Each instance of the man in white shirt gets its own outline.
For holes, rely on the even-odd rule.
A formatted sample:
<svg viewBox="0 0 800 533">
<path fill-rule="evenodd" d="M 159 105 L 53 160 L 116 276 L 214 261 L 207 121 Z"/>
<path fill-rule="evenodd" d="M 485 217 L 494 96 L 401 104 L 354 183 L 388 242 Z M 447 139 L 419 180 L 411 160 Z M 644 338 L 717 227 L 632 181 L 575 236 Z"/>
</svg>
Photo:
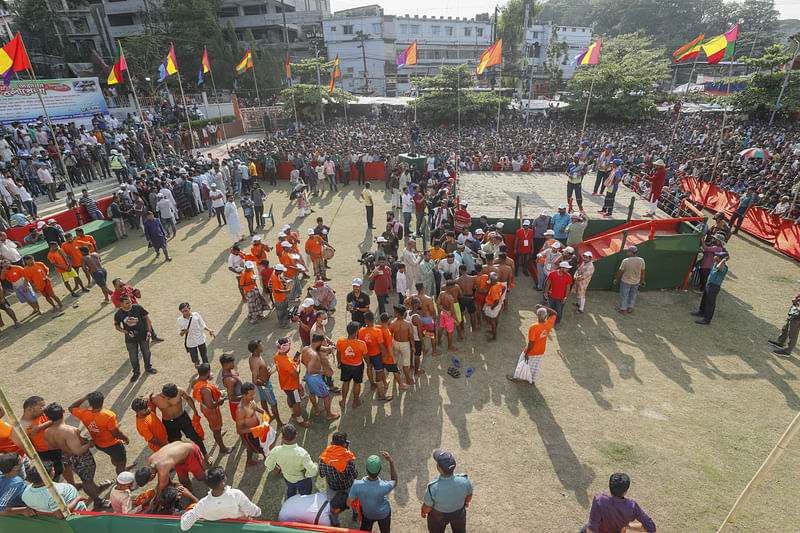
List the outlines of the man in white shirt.
<svg viewBox="0 0 800 533">
<path fill-rule="evenodd" d="M 404 186 L 402 189 L 401 202 L 401 209 L 403 218 L 404 232 L 406 236 L 410 235 L 410 225 L 412 216 L 415 206 L 413 199 L 408 186 Z"/>
<path fill-rule="evenodd" d="M 19 266 L 23 266 L 22 258 L 17 246 L 14 242 L 8 239 L 5 232 L 0 232 L 0 259 L 7 260 L 13 264 Z"/>
<path fill-rule="evenodd" d="M 225 196 L 222 191 L 219 190 L 216 183 L 211 183 L 211 190 L 209 194 L 212 204 L 212 208 L 216 215 L 219 228 L 226 222 L 224 212 L 225 200 Z"/>
<path fill-rule="evenodd" d="M 249 520 L 261 516 L 261 510 L 258 506 L 252 503 L 242 491 L 226 486 L 226 474 L 222 467 L 216 466 L 206 472 L 206 482 L 210 489 L 208 495 L 199 500 L 193 508 L 182 515 L 180 524 L 181 530 L 186 531 L 190 529 L 198 519 L 212 520 L 239 519 Z"/>
<path fill-rule="evenodd" d="M 202 317 L 199 313 L 191 311 L 191 307 L 188 302 L 184 302 L 178 305 L 181 315 L 177 320 L 177 327 L 179 335 L 184 338 L 184 345 L 193 362 L 196 367 L 200 365 L 200 357 L 203 363 L 208 363 L 206 340 L 205 331 L 208 331 L 212 339 L 216 338 L 213 330 L 208 328 Z"/>
</svg>

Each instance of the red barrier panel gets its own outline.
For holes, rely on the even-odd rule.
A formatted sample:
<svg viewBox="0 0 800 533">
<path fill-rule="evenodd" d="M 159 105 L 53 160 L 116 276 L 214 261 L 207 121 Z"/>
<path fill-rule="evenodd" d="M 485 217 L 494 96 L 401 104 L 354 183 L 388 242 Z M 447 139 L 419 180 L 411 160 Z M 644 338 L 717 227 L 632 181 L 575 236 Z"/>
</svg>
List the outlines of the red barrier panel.
<svg viewBox="0 0 800 533">
<path fill-rule="evenodd" d="M 54 219 L 61 226 L 64 231 L 69 231 L 78 227 L 78 220 L 73 210 L 66 210 L 48 216 L 28 225 L 11 228 L 5 231 L 9 239 L 22 243 L 24 238 L 29 234 L 29 228 L 34 227 L 40 221 L 46 222 L 47 220 Z M 111 196 L 97 201 L 98 207 L 101 212 L 105 216 L 106 209 L 111 202 Z M 82 224 L 91 221 L 85 208 L 81 205 L 80 209 Z"/>
<path fill-rule="evenodd" d="M 276 165 L 276 173 L 277 179 L 289 179 L 291 171 L 293 168 L 293 164 L 290 162 L 278 162 Z"/>
<path fill-rule="evenodd" d="M 742 229 L 746 232 L 761 239 L 774 244 L 781 227 L 781 220 L 779 216 L 769 215 L 763 208 L 753 207 L 747 213 L 742 224 Z"/>
<path fill-rule="evenodd" d="M 788 255 L 796 259 L 800 260 L 800 227 L 791 221 L 786 220 L 782 220 L 780 229 L 776 237 L 775 244 L 775 248 Z"/>
</svg>

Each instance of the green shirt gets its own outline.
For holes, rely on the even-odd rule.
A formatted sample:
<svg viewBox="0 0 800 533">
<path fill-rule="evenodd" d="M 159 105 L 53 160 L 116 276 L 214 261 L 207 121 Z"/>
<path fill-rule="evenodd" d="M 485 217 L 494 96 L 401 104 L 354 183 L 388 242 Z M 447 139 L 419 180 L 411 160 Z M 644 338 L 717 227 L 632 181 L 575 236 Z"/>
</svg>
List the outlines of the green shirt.
<svg viewBox="0 0 800 533">
<path fill-rule="evenodd" d="M 306 450 L 294 443 L 277 446 L 271 450 L 269 455 L 265 461 L 265 466 L 269 472 L 274 469 L 276 465 L 280 467 L 282 474 L 288 483 L 296 483 L 304 479 L 313 477 L 317 474 L 318 468 L 317 464 L 311 460 L 310 456 Z"/>
<path fill-rule="evenodd" d="M 579 219 L 569 224 L 566 229 L 568 235 L 567 238 L 567 245 L 572 246 L 578 244 L 584 240 L 584 234 L 589 220 Z"/>
</svg>

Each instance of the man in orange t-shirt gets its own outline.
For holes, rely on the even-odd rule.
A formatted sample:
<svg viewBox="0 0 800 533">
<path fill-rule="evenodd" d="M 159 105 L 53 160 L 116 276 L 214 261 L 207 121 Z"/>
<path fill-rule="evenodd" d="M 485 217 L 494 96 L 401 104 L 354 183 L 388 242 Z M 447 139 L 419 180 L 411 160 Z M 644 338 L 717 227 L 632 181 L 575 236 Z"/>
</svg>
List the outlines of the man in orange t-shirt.
<svg viewBox="0 0 800 533">
<path fill-rule="evenodd" d="M 487 285 L 489 288 L 483 308 L 483 313 L 486 318 L 487 325 L 490 327 L 492 337 L 487 340 L 487 342 L 492 342 L 496 341 L 497 336 L 498 316 L 502 308 L 502 303 L 504 299 L 504 295 L 505 287 L 498 282 L 498 276 L 497 272 L 489 272 Z"/>
<path fill-rule="evenodd" d="M 245 262 L 245 269 L 241 274 L 238 281 L 240 292 L 245 295 L 248 309 L 247 319 L 249 324 L 254 324 L 260 319 L 264 318 L 262 314 L 265 307 L 266 303 L 258 287 L 257 282 L 258 276 L 255 270 L 256 266 L 254 262 L 249 260 Z"/>
<path fill-rule="evenodd" d="M 2 260 L 0 268 L 0 278 L 9 282 L 13 287 L 16 295 L 20 302 L 26 302 L 37 314 L 42 315 L 36 296 L 31 285 L 25 277 L 23 267 L 13 264 L 8 260 Z"/>
<path fill-rule="evenodd" d="M 545 351 L 547 338 L 556 321 L 557 311 L 537 303 L 536 309 L 538 322 L 530 326 L 528 334 L 528 344 L 521 354 L 515 371 L 513 375 L 506 375 L 507 380 L 514 382 L 528 381 L 530 385 L 535 385 L 536 380 L 540 366 L 541 358 Z"/>
<path fill-rule="evenodd" d="M 71 414 L 80 420 L 88 431 L 97 449 L 108 455 L 115 467 L 117 474 L 127 470 L 126 462 L 127 458 L 125 446 L 129 444 L 129 439 L 119 428 L 116 415 L 113 411 L 103 408 L 104 400 L 104 394 L 98 391 L 94 391 L 72 403 L 68 408 Z M 88 401 L 90 408 L 79 407 L 84 403 Z"/>
<path fill-rule="evenodd" d="M 51 282 L 47 277 L 49 269 L 44 263 L 36 262 L 31 254 L 23 257 L 26 266 L 23 269 L 25 278 L 40 292 L 51 305 L 53 309 L 54 316 L 60 316 L 64 314 L 62 302 L 55 294 Z"/>
<path fill-rule="evenodd" d="M 308 238 L 305 244 L 305 251 L 307 252 L 312 263 L 314 275 L 317 280 L 329 281 L 326 275 L 326 267 L 322 255 L 323 247 L 325 244 L 321 236 L 315 234 L 314 229 L 310 228 L 308 231 Z"/>
<path fill-rule="evenodd" d="M 15 452 L 22 456 L 26 455 L 25 454 L 22 443 L 18 435 L 9 424 L 2 420 L 5 415 L 4 409 L 0 405 L 0 454 Z"/>
<path fill-rule="evenodd" d="M 92 286 L 93 282 L 88 271 L 83 267 L 81 262 L 82 254 L 79 250 L 80 246 L 87 245 L 91 248 L 95 246 L 93 237 L 92 241 L 88 241 L 88 238 L 84 236 L 83 242 L 79 242 L 78 238 L 74 238 L 71 233 L 66 233 L 65 236 L 66 241 L 60 246 L 62 250 L 70 259 L 71 264 L 77 273 L 83 271 L 86 277 L 88 287 Z"/>
<path fill-rule="evenodd" d="M 366 343 L 358 338 L 360 324 L 356 322 L 349 322 L 346 327 L 348 338 L 339 338 L 336 344 L 337 360 L 337 366 L 341 371 L 340 378 L 342 382 L 342 398 L 339 403 L 344 408 L 348 396 L 351 379 L 354 383 L 352 408 L 358 407 L 362 403 L 360 399 L 361 384 L 363 380 L 364 366 L 368 351 Z"/>
<path fill-rule="evenodd" d="M 367 345 L 367 374 L 370 382 L 371 388 L 377 387 L 378 392 L 377 399 L 384 401 L 392 400 L 392 396 L 386 396 L 384 392 L 385 380 L 384 364 L 383 360 L 391 357 L 386 350 L 383 331 L 380 327 L 375 327 L 374 322 L 374 313 L 367 311 L 364 315 L 366 325 L 359 330 L 358 335 L 359 340 L 361 340 Z M 375 377 L 373 377 L 373 368 L 375 373 Z"/>
<path fill-rule="evenodd" d="M 131 404 L 131 408 L 136 414 L 136 425 L 137 431 L 145 440 L 152 451 L 156 452 L 168 443 L 168 437 L 166 429 L 162 422 L 155 413 L 151 411 L 149 403 L 145 397 L 136 397 Z"/>
<path fill-rule="evenodd" d="M 279 263 L 274 266 L 270 285 L 274 304 L 278 319 L 280 329 L 289 329 L 288 308 L 288 297 L 289 289 L 286 288 L 283 275 L 286 271 L 285 264 Z"/>
<path fill-rule="evenodd" d="M 60 449 L 51 449 L 47 444 L 45 440 L 45 433 L 52 423 L 44 413 L 46 404 L 44 399 L 39 396 L 32 396 L 23 401 L 23 412 L 19 419 L 21 429 L 25 431 L 42 461 L 50 461 L 54 464 L 55 473 L 52 477 L 53 481 L 57 481 L 64 471 L 64 464 L 62 458 L 62 453 Z"/>
<path fill-rule="evenodd" d="M 274 357 L 278 374 L 280 387 L 285 393 L 287 397 L 287 402 L 293 414 L 296 418 L 300 427 L 310 427 L 312 422 L 304 420 L 300 411 L 300 406 L 301 400 L 299 375 L 300 371 L 300 356 L 299 352 L 294 358 L 289 358 L 289 351 L 291 347 L 291 340 L 287 337 L 282 337 L 275 342 L 278 350 Z"/>
<path fill-rule="evenodd" d="M 209 363 L 203 363 L 197 366 L 198 375 L 193 381 L 192 396 L 199 405 L 201 411 L 206 418 L 215 440 L 220 450 L 220 454 L 226 454 L 231 452 L 232 448 L 225 446 L 221 430 L 223 424 L 220 406 L 225 403 L 227 396 L 222 394 L 219 389 L 208 381 L 211 375 L 211 368 Z"/>
<path fill-rule="evenodd" d="M 78 272 L 70 263 L 70 259 L 64 251 L 58 247 L 58 242 L 50 242 L 47 257 L 48 261 L 54 266 L 56 271 L 60 274 L 65 286 L 73 297 L 77 296 L 76 292 L 80 286 L 83 292 L 88 292 L 81 280 Z M 75 289 L 71 287 L 69 281 L 75 278 Z"/>
</svg>

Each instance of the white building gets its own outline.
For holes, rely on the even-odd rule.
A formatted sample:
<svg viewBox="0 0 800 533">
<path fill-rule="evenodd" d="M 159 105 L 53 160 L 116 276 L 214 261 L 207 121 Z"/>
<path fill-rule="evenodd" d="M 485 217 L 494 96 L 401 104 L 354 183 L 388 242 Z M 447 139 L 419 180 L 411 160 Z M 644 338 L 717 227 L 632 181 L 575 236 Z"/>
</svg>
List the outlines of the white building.
<svg viewBox="0 0 800 533">
<path fill-rule="evenodd" d="M 588 27 L 553 25 L 550 21 L 530 26 L 525 33 L 523 43 L 526 55 L 529 59 L 529 66 L 534 68 L 534 77 L 540 77 L 546 60 L 546 52 L 551 43 L 554 29 L 556 30 L 557 40 L 561 42 L 566 42 L 568 46 L 566 65 L 562 64 L 559 65 L 563 72 L 562 80 L 567 81 L 574 73 L 575 67 L 571 64 L 573 59 L 589 46 L 592 42 L 592 29 Z"/>
<path fill-rule="evenodd" d="M 439 73 L 442 66 L 455 66 L 466 62 L 472 68 L 476 67 L 481 54 L 491 45 L 492 26 L 487 15 L 480 15 L 473 19 L 454 17 L 421 17 L 384 15 L 381 7 L 372 5 L 333 13 L 333 18 L 323 21 L 323 30 L 329 61 L 339 55 L 343 89 L 359 94 L 378 96 L 398 96 L 411 90 L 410 78 L 415 75 L 433 76 Z M 395 59 L 417 40 L 418 64 L 397 70 Z"/>
</svg>

